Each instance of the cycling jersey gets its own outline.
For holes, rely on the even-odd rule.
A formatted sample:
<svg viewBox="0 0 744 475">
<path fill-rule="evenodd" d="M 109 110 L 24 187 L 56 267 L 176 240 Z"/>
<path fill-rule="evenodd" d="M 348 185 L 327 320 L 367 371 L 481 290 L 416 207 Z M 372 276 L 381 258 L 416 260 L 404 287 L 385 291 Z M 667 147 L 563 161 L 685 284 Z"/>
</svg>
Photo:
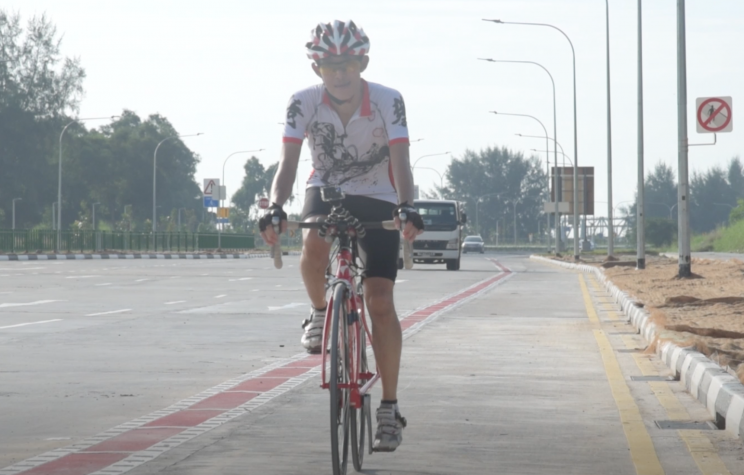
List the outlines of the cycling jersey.
<svg viewBox="0 0 744 475">
<path fill-rule="evenodd" d="M 307 183 L 307 187 L 331 185 L 340 187 L 346 194 L 365 196 L 394 203 L 398 202 L 390 161 L 390 145 L 409 141 L 404 101 L 400 93 L 393 89 L 363 80 L 363 96 L 361 105 L 345 127 L 334 109 L 323 85 L 316 85 L 293 94 L 288 104 L 283 141 L 301 144 L 307 136 L 313 164 L 313 171 Z"/>
</svg>

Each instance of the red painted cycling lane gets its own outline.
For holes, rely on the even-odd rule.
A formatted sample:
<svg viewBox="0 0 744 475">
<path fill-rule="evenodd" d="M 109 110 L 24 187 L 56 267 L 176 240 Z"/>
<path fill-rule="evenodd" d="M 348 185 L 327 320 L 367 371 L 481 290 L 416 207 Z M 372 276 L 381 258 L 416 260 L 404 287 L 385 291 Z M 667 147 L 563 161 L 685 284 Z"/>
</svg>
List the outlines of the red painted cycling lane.
<svg viewBox="0 0 744 475">
<path fill-rule="evenodd" d="M 74 446 L 46 453 L 0 470 L 0 475 L 88 475 L 97 472 L 111 474 L 124 473 L 155 458 L 170 449 L 251 410 L 291 390 L 311 378 L 320 375 L 321 355 L 300 355 L 246 375 L 242 380 L 231 380 L 167 408 L 113 429 Z M 405 339 L 440 315 L 455 308 L 508 278 L 513 273 L 494 259 L 488 259 L 500 270 L 497 274 L 424 307 L 417 309 L 400 319 Z"/>
</svg>

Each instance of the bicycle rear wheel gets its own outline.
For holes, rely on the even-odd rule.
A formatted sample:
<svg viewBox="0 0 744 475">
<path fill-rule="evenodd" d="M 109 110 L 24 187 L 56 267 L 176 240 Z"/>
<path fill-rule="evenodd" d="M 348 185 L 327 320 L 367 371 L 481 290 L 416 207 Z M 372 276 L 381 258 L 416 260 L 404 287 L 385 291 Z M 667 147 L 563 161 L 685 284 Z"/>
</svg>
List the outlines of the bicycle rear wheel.
<svg viewBox="0 0 744 475">
<path fill-rule="evenodd" d="M 348 343 L 348 310 L 346 305 L 348 294 L 346 287 L 342 284 L 337 284 L 333 291 L 333 303 L 331 323 L 331 349 L 329 386 L 330 394 L 330 425 L 333 475 L 345 475 L 347 471 L 349 446 L 350 402 L 350 363 Z M 343 384 L 346 387 L 338 387 Z"/>
<path fill-rule="evenodd" d="M 362 407 L 358 409 L 350 408 L 351 413 L 350 416 L 351 445 L 353 466 L 357 472 L 361 471 L 363 462 L 367 415 L 367 410 L 369 410 L 369 404 L 365 404 L 364 398 L 370 398 L 369 394 L 362 397 Z M 359 365 L 359 372 L 364 373 L 368 372 L 368 366 L 366 352 L 366 335 L 365 330 L 361 322 L 358 322 L 359 334 L 359 338 L 354 338 L 354 342 L 351 349 L 351 354 L 355 355 L 360 354 Z M 365 380 L 359 380 L 360 386 L 364 384 Z M 358 353 L 357 346 L 360 350 Z"/>
</svg>

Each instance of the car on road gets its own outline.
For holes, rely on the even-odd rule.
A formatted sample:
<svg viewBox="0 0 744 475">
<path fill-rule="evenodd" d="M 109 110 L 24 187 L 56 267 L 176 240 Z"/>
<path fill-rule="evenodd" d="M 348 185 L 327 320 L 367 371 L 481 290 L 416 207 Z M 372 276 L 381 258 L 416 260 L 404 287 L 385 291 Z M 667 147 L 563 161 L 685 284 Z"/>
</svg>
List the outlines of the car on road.
<svg viewBox="0 0 744 475">
<path fill-rule="evenodd" d="M 474 236 L 467 236 L 464 240 L 462 244 L 462 253 L 472 252 L 484 253 L 484 242 L 480 236 L 476 235 Z"/>
</svg>

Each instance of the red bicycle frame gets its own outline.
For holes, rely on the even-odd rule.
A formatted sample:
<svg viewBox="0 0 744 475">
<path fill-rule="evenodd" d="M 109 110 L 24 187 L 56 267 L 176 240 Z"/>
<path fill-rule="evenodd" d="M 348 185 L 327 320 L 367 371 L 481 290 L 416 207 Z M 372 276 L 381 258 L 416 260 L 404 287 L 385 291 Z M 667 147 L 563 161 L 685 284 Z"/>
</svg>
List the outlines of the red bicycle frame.
<svg viewBox="0 0 744 475">
<path fill-rule="evenodd" d="M 345 285 L 349 295 L 346 305 L 348 336 L 350 383 L 339 384 L 338 387 L 342 389 L 350 389 L 350 406 L 356 409 L 362 408 L 363 396 L 367 393 L 380 377 L 379 372 L 361 372 L 362 352 L 366 352 L 366 348 L 360 344 L 362 331 L 366 333 L 370 346 L 372 341 L 372 336 L 367 324 L 365 316 L 364 302 L 356 290 L 356 282 L 351 267 L 353 260 L 351 250 L 347 247 L 341 246 L 335 258 L 336 264 L 336 275 L 332 282 L 332 288 L 339 284 Z M 328 341 L 332 324 L 333 295 L 331 296 L 326 312 L 322 344 L 322 348 L 328 348 Z M 322 389 L 329 389 L 330 385 L 326 377 L 326 364 L 327 352 L 323 350 L 323 363 L 321 369 Z M 356 319 L 348 317 L 356 314 Z"/>
</svg>

